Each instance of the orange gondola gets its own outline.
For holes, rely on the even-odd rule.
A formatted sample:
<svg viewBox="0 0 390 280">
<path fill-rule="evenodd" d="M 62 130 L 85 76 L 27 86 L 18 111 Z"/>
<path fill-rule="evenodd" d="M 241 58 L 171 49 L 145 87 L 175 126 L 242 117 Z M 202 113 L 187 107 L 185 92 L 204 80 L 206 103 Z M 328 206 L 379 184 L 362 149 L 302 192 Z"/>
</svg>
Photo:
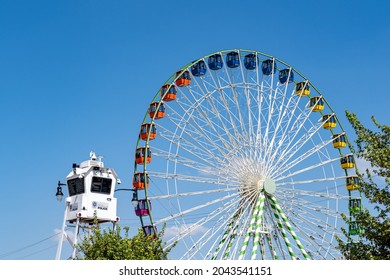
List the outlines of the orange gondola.
<svg viewBox="0 0 390 280">
<path fill-rule="evenodd" d="M 148 146 L 148 148 L 142 147 L 140 147 L 136 149 L 135 158 L 135 160 L 137 164 L 150 163 L 152 158 L 152 154 Z"/>
<path fill-rule="evenodd" d="M 154 124 L 146 123 L 141 125 L 140 136 L 142 140 L 147 140 L 149 135 L 149 140 L 151 140 L 155 139 L 157 135 L 156 128 Z M 149 131 L 150 132 L 150 136 L 149 133 Z"/>
<path fill-rule="evenodd" d="M 175 86 L 174 85 L 166 84 L 161 87 L 161 92 L 160 92 L 162 100 L 167 102 L 172 101 L 176 99 L 177 91 Z"/>
<path fill-rule="evenodd" d="M 150 104 L 149 110 L 149 114 L 150 118 L 159 119 L 163 118 L 165 115 L 165 107 L 163 103 L 161 102 L 162 103 L 156 102 L 154 102 Z"/>
<path fill-rule="evenodd" d="M 182 87 L 188 86 L 191 82 L 191 78 L 190 74 L 188 70 L 182 71 L 184 70 L 180 70 L 175 73 L 175 82 L 177 86 Z"/>
<path fill-rule="evenodd" d="M 140 172 L 136 173 L 135 173 L 133 177 L 133 185 L 134 189 L 138 190 L 142 190 L 149 187 L 149 177 L 146 173 Z"/>
</svg>

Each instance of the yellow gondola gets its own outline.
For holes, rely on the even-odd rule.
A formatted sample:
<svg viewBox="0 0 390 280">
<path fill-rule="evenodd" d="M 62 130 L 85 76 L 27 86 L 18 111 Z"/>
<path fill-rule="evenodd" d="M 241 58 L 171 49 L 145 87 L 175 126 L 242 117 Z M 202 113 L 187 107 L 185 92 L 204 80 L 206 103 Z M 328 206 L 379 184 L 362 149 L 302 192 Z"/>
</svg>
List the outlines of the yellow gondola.
<svg viewBox="0 0 390 280">
<path fill-rule="evenodd" d="M 346 178 L 346 189 L 350 191 L 356 190 L 359 189 L 360 185 L 359 178 L 356 176 L 349 176 L 347 177 Z"/>
<path fill-rule="evenodd" d="M 314 112 L 319 112 L 323 110 L 324 108 L 324 101 L 322 97 L 321 96 L 317 96 L 315 97 L 311 97 L 310 100 L 310 109 Z"/>
<path fill-rule="evenodd" d="M 343 169 L 347 169 L 354 168 L 355 166 L 355 161 L 353 155 L 345 155 L 347 156 L 342 156 L 340 159 L 341 166 Z"/>
<path fill-rule="evenodd" d="M 323 120 L 323 128 L 326 129 L 332 129 L 336 127 L 336 118 L 334 114 L 326 114 L 328 115 L 323 115 L 322 122 Z"/>
<path fill-rule="evenodd" d="M 332 144 L 334 148 L 341 148 L 346 147 L 347 144 L 345 134 L 334 134 Z"/>
<path fill-rule="evenodd" d="M 308 81 L 304 81 L 306 82 L 298 82 L 295 87 L 296 95 L 301 96 L 306 96 L 310 94 L 310 87 L 308 83 Z"/>
</svg>

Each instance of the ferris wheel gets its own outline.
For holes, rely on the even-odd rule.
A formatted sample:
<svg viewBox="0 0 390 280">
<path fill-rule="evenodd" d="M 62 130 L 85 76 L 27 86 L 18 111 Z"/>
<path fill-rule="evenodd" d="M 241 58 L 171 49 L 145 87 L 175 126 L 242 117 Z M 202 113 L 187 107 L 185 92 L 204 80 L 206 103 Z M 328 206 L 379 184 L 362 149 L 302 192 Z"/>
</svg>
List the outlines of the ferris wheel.
<svg viewBox="0 0 390 280">
<path fill-rule="evenodd" d="M 186 65 L 173 74 L 162 86 L 152 100 L 141 124 L 136 150 L 133 181 L 135 209 L 145 235 L 154 235 L 165 225 L 164 240 L 167 246 L 176 244 L 170 254 L 171 259 L 339 259 L 341 255 L 337 248 L 336 236 L 343 237 L 340 228 L 345 226 L 340 213 L 345 213 L 353 219 L 352 212 L 362 208 L 354 158 L 350 150 L 347 137 L 336 115 L 325 98 L 310 81 L 293 67 L 275 57 L 256 51 L 235 49 L 221 51 L 205 56 Z M 357 235 L 360 228 L 352 223 L 348 230 L 351 235 Z"/>
</svg>

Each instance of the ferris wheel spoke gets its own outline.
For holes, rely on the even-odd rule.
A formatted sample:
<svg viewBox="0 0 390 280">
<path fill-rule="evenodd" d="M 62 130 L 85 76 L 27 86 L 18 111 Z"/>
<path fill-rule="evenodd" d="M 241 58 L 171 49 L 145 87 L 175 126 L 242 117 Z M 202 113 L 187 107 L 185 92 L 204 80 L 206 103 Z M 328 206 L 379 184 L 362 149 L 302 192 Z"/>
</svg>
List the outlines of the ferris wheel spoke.
<svg viewBox="0 0 390 280">
<path fill-rule="evenodd" d="M 331 243 L 335 242 L 334 238 L 335 232 L 340 232 L 335 226 L 327 223 L 322 222 L 322 219 L 315 218 L 313 219 L 309 219 L 313 212 L 308 212 L 304 210 L 302 206 L 302 202 L 299 203 L 294 203 L 294 208 L 300 210 L 301 214 L 296 211 L 289 211 L 289 217 L 295 217 L 294 221 L 295 220 L 299 220 L 300 224 L 295 226 L 296 229 L 301 232 L 301 235 L 306 237 L 306 242 L 315 248 L 315 252 L 320 255 L 320 257 L 325 259 L 327 254 L 331 254 L 330 252 L 330 248 L 335 249 L 336 245 Z M 332 238 L 325 238 L 325 236 L 332 236 Z M 321 249 L 323 249 L 324 253 L 320 252 Z M 311 250 L 311 254 L 313 254 L 313 250 Z"/>
<path fill-rule="evenodd" d="M 285 100 L 287 96 L 288 87 L 288 83 L 284 83 L 286 84 L 282 85 L 283 89 L 282 90 L 279 86 L 275 90 L 275 95 L 280 97 L 277 99 L 281 101 L 278 102 L 278 107 L 276 107 L 276 108 L 279 113 L 277 114 L 277 118 L 275 128 L 272 134 L 272 138 L 268 149 L 268 153 L 273 150 L 274 152 L 275 150 L 274 155 L 277 154 L 278 147 L 274 148 L 274 144 L 276 139 L 276 136 L 280 136 L 278 132 L 280 128 L 281 128 L 285 118 L 288 117 L 288 121 L 292 119 L 288 112 L 285 110 L 290 107 L 289 106 L 290 102 L 292 101 L 294 96 L 293 93 L 291 95 L 286 104 Z M 290 71 L 291 73 L 291 69 L 290 67 Z M 272 161 L 272 156 L 271 159 Z M 276 97 L 275 98 L 276 101 Z"/>
<path fill-rule="evenodd" d="M 276 168 L 269 170 L 273 173 L 277 173 L 281 170 L 289 170 L 293 167 L 301 163 L 313 155 L 317 153 L 322 150 L 332 142 L 332 140 L 323 141 L 317 145 L 305 152 L 304 152 L 299 156 L 293 160 L 290 160 L 301 148 L 306 142 L 307 138 L 306 140 L 302 139 L 302 143 L 299 145 L 287 156 L 286 157 L 285 161 L 280 163 L 280 165 Z"/>
<path fill-rule="evenodd" d="M 207 92 L 201 100 L 196 100 L 196 103 L 198 103 L 198 107 L 193 111 L 199 114 L 193 114 L 193 117 L 197 116 L 198 121 L 195 122 L 199 124 L 198 127 L 203 128 L 200 124 L 201 122 L 205 124 L 209 128 L 213 131 L 207 131 L 207 135 L 211 133 L 221 144 L 226 149 L 228 149 L 232 146 L 230 145 L 235 143 L 234 138 L 229 132 L 225 124 L 227 121 L 227 119 L 224 119 L 220 113 L 220 109 L 218 108 L 216 103 L 215 103 L 213 98 L 207 98 L 212 94 Z M 192 94 L 192 90 L 188 91 Z M 220 93 L 223 90 L 219 90 Z"/>
<path fill-rule="evenodd" d="M 209 229 L 203 235 L 199 240 L 203 240 L 211 235 L 208 232 L 212 231 L 211 237 L 218 232 L 217 228 L 222 228 L 226 223 L 226 216 L 232 208 L 236 206 L 236 200 L 232 200 L 217 208 L 211 212 L 205 217 L 201 219 L 197 222 L 189 225 L 183 228 L 177 233 L 175 238 L 168 242 L 168 244 L 173 242 L 178 241 L 188 236 L 202 227 L 209 222 L 212 222 L 216 217 L 220 216 L 217 222 L 213 222 L 213 226 Z M 198 244 L 193 249 L 199 249 L 203 247 Z"/>
<path fill-rule="evenodd" d="M 295 185 L 296 182 L 288 182 L 284 184 L 278 184 L 278 189 L 275 193 L 282 195 L 282 194 L 286 196 L 290 195 L 294 197 L 298 195 L 300 196 L 328 198 L 329 199 L 348 199 L 351 197 L 347 195 L 336 194 L 338 193 L 321 192 L 319 191 L 309 190 L 297 189 L 283 188 L 283 186 L 291 185 Z M 342 177 L 337 177 L 335 178 L 329 178 L 329 181 L 332 181 Z M 303 184 L 309 183 L 309 185 L 311 181 L 302 181 Z M 324 181 L 328 181 L 328 179 L 326 180 L 322 180 Z"/>
<path fill-rule="evenodd" d="M 217 193 L 228 192 L 237 191 L 237 188 L 235 187 L 233 188 L 227 188 L 217 189 L 205 190 L 194 192 L 189 192 L 165 195 L 154 196 L 150 196 L 149 199 L 154 200 L 164 199 L 168 199 L 178 197 L 193 196 L 200 195 L 204 195 L 213 193 Z"/>
<path fill-rule="evenodd" d="M 226 226 L 226 221 L 230 219 L 226 217 L 232 207 L 233 209 L 236 203 L 228 203 L 227 207 L 222 211 L 220 209 L 209 214 L 208 216 L 209 218 L 202 221 L 198 221 L 202 223 L 197 223 L 196 227 L 199 227 L 215 218 L 216 216 L 220 215 L 220 218 L 199 238 L 187 252 L 183 257 L 190 256 L 187 258 L 191 259 L 199 250 L 208 245 L 210 241 L 214 239 L 214 243 L 210 247 L 210 251 L 216 244 L 219 237 L 215 238 L 215 235 L 218 235 L 221 229 Z M 210 254 L 209 250 L 205 257 L 208 258 Z M 182 233 L 183 239 L 188 233 Z"/>
<path fill-rule="evenodd" d="M 205 162 L 201 162 L 194 160 L 197 159 L 204 161 L 206 160 L 206 156 L 202 154 L 198 154 L 193 149 L 188 151 L 189 154 L 195 156 L 195 159 L 178 155 L 173 155 L 166 151 L 158 149 L 159 148 L 152 147 L 154 156 L 158 157 L 170 162 L 175 162 L 175 164 L 193 169 L 195 171 L 197 171 L 202 174 L 206 174 L 210 176 L 221 176 L 221 174 L 225 174 L 227 178 L 226 170 L 220 167 L 217 162 L 213 159 L 209 159 Z"/>
<path fill-rule="evenodd" d="M 193 212 L 211 205 L 217 203 L 219 203 L 229 198 L 237 196 L 237 194 L 229 194 L 231 195 L 227 195 L 221 198 L 216 199 L 205 203 L 201 205 L 199 205 L 183 211 L 179 213 L 174 214 L 169 217 L 164 218 L 159 220 L 154 223 L 158 224 L 163 223 L 175 218 L 180 217 Z"/>
<path fill-rule="evenodd" d="M 159 136 L 167 140 L 170 144 L 181 148 L 187 152 L 193 155 L 201 161 L 205 161 L 209 164 L 212 164 L 212 166 L 216 167 L 212 162 L 217 162 L 222 165 L 224 162 L 223 158 L 214 152 L 215 147 L 210 147 L 209 143 L 202 140 L 202 136 L 198 134 L 194 134 L 193 132 L 186 131 L 185 133 L 189 138 L 185 138 L 181 135 L 177 135 L 161 126 L 159 126 L 163 131 L 163 133 L 160 133 Z M 171 151 L 167 151 L 168 154 L 171 155 Z M 177 152 L 173 155 L 176 157 Z"/>
<path fill-rule="evenodd" d="M 274 164 L 276 156 L 284 157 L 283 152 L 289 149 L 289 146 L 294 143 L 294 140 L 300 129 L 293 129 L 298 123 L 298 121 L 303 119 L 302 114 L 298 115 L 291 127 L 290 126 L 291 121 L 295 119 L 290 115 L 294 115 L 297 108 L 299 104 L 299 100 L 295 101 L 294 91 L 292 93 L 289 99 L 287 104 L 282 104 L 280 107 L 280 111 L 279 116 L 282 116 L 279 122 L 276 126 L 275 131 L 273 134 L 272 145 L 271 144 L 267 152 L 271 155 L 268 162 L 271 162 L 270 167 Z M 274 149 L 274 146 L 276 136 L 278 136 L 278 140 Z M 277 131 L 281 129 L 281 131 L 278 135 Z M 292 110 L 290 112 L 286 110 Z M 298 140 L 296 143 L 300 143 Z M 307 137 L 303 139 L 308 139 Z M 295 132 L 295 135 L 292 134 Z M 282 149 L 282 152 L 279 151 Z M 282 124 L 284 127 L 282 128 Z M 292 103 L 292 105 L 289 104 Z M 292 106 L 292 108 L 289 107 Z M 284 119 L 287 118 L 287 120 Z M 278 164 L 278 162 L 275 163 Z"/>
<path fill-rule="evenodd" d="M 315 223 L 319 223 L 321 220 L 319 216 L 325 214 L 328 216 L 337 218 L 340 214 L 337 209 L 330 208 L 329 206 L 323 205 L 321 205 L 325 202 L 327 203 L 331 201 L 331 199 L 322 199 L 323 203 L 321 204 L 318 202 L 322 201 L 320 200 L 316 203 L 309 199 L 310 196 L 303 196 L 307 198 L 294 196 L 287 201 L 285 198 L 281 198 L 281 201 L 285 201 L 287 203 L 293 204 L 300 205 L 300 209 L 306 209 L 308 210 L 304 213 L 308 215 L 310 211 L 310 216 L 312 217 L 316 217 Z M 317 216 L 313 215 L 313 216 L 312 215 L 314 212 Z M 338 199 L 336 198 L 337 199 L 332 199 L 332 201 Z"/>
<path fill-rule="evenodd" d="M 270 166 L 278 166 L 289 161 L 307 142 L 312 139 L 314 135 L 316 135 L 322 126 L 318 123 L 312 126 L 303 134 L 302 134 L 298 140 L 295 140 L 299 132 L 303 127 L 303 121 L 301 125 L 291 137 L 287 134 L 287 137 L 281 141 L 286 142 L 286 144 L 283 148 L 283 151 L 279 154 L 277 160 L 274 155 L 270 163 Z M 275 154 L 276 156 L 276 151 Z"/>
<path fill-rule="evenodd" d="M 290 174 L 279 177 L 275 177 L 275 182 L 276 182 L 298 175 L 302 173 L 307 172 L 316 168 L 326 165 L 335 161 L 339 160 L 339 158 L 334 158 L 332 159 L 326 160 L 314 165 L 308 166 L 310 167 L 303 168 Z M 289 170 L 284 170 L 286 171 L 282 171 L 280 175 L 281 175 L 287 172 Z"/>
<path fill-rule="evenodd" d="M 184 108 L 187 103 L 177 102 L 183 111 L 183 115 L 173 109 L 171 110 L 175 113 L 167 117 L 176 127 L 176 131 L 172 132 L 167 128 L 165 128 L 165 132 L 172 135 L 176 139 L 178 144 L 181 140 L 182 142 L 183 133 L 193 140 L 197 140 L 197 144 L 202 141 L 205 152 L 209 149 L 219 151 L 213 154 L 220 154 L 225 157 L 226 155 L 226 151 L 231 147 L 226 144 L 223 136 L 226 136 L 218 133 L 214 126 L 219 124 L 214 124 L 210 123 L 210 119 L 205 112 L 207 112 L 200 107 L 201 102 L 195 99 L 195 101 L 191 101 L 187 95 L 183 94 L 188 103 L 195 102 L 199 106 L 193 107 L 187 105 L 188 108 Z M 207 133 L 204 129 L 205 127 L 212 128 L 213 131 L 208 130 Z M 177 136 L 177 129 L 180 128 L 181 134 Z M 222 131 L 221 126 L 218 130 Z M 222 143 L 223 145 L 217 144 Z M 189 91 L 193 94 L 193 92 Z"/>
<path fill-rule="evenodd" d="M 226 178 L 222 179 L 217 177 L 215 178 L 206 177 L 194 176 L 183 174 L 166 173 L 153 171 L 149 171 L 148 174 L 151 177 L 159 178 L 169 180 L 185 181 L 190 182 L 194 182 L 207 184 L 211 185 L 232 186 L 236 185 L 239 183 L 237 182 L 233 182 L 235 181 L 230 178 Z"/>
</svg>

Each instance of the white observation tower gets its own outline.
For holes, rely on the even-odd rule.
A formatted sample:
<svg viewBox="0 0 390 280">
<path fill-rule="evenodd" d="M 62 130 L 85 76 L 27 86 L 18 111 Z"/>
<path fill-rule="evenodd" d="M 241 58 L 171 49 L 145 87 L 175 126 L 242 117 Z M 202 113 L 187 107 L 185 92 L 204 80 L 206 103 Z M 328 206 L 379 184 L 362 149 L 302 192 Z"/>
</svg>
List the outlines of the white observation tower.
<svg viewBox="0 0 390 280">
<path fill-rule="evenodd" d="M 57 193 L 56 196 L 59 201 L 63 195 L 61 187 L 67 185 L 68 194 L 64 216 L 61 235 L 57 250 L 56 259 L 60 260 L 64 238 L 66 238 L 73 249 L 71 259 L 75 259 L 77 252 L 78 235 L 80 228 L 90 228 L 96 218 L 98 224 L 109 222 L 113 223 L 114 227 L 119 220 L 116 214 L 117 202 L 114 194 L 116 183 L 120 184 L 117 174 L 112 168 L 105 168 L 101 156 L 96 156 L 95 152 L 90 152 L 90 159 L 78 165 L 74 163 L 71 171 L 66 178 L 66 184 L 58 183 Z M 66 227 L 74 227 L 74 236 L 67 235 Z"/>
</svg>

